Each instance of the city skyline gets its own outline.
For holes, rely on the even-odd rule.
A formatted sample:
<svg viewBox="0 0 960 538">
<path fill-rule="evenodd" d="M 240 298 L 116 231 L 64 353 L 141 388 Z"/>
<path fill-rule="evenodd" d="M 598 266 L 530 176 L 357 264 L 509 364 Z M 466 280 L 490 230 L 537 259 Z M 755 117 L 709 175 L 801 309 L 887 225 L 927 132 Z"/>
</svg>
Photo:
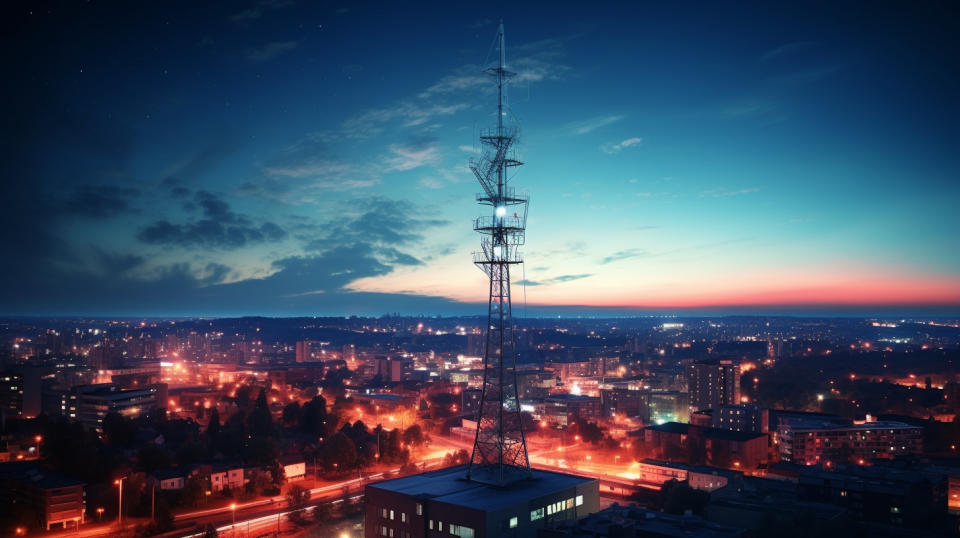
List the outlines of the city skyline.
<svg viewBox="0 0 960 538">
<path fill-rule="evenodd" d="M 10 133 L 4 137 L 8 175 L 3 183 L 0 239 L 11 260 L 0 274 L 0 314 L 149 316 L 483 314 L 484 275 L 471 264 L 475 184 L 465 162 L 477 152 L 476 130 L 488 124 L 495 99 L 481 71 L 499 18 L 445 5 L 427 17 L 396 7 L 317 7 L 281 0 L 188 9 L 101 3 L 40 9 L 25 5 L 5 5 L 8 41 Z M 516 6 L 507 17 L 509 67 L 519 73 L 510 100 L 521 124 L 523 168 L 517 178 L 531 197 L 526 266 L 514 289 L 518 315 L 730 314 L 953 315 L 960 312 L 960 252 L 956 248 L 957 155 L 954 23 L 938 6 L 800 7 L 623 7 L 601 4 L 589 18 L 563 7 Z"/>
</svg>

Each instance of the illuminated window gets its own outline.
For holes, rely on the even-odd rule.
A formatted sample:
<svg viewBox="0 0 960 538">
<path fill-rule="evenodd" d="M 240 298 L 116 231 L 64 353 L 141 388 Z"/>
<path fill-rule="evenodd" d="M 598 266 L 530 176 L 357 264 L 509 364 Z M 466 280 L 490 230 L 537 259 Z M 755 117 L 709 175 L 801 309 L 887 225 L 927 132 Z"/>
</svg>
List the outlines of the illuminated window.
<svg viewBox="0 0 960 538">
<path fill-rule="evenodd" d="M 407 521 L 406 517 L 406 513 L 405 512 L 401 512 L 401 522 L 405 522 Z"/>
<path fill-rule="evenodd" d="M 577 495 L 576 498 L 575 504 L 576 506 L 580 506 L 583 505 L 584 500 L 583 499 L 583 495 Z"/>
<path fill-rule="evenodd" d="M 515 516 L 510 518 L 509 523 L 509 528 L 516 528 L 518 525 L 518 518 L 519 517 Z"/>
<path fill-rule="evenodd" d="M 389 517 L 392 521 L 393 520 L 395 519 L 395 515 L 394 510 L 390 510 L 389 513 Z"/>
<path fill-rule="evenodd" d="M 422 516 L 422 504 L 420 503 L 416 503 L 416 515 L 418 516 Z"/>
<path fill-rule="evenodd" d="M 535 521 L 543 518 L 544 516 L 545 509 L 544 508 L 540 508 L 530 512 L 530 519 L 531 521 Z"/>
</svg>

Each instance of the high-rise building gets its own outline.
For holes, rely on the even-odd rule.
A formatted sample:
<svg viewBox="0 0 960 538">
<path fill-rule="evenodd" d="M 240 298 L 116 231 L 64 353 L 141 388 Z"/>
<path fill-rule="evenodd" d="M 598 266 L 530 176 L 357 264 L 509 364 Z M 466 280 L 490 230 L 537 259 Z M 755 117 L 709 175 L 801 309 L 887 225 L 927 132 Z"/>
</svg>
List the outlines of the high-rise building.
<svg viewBox="0 0 960 538">
<path fill-rule="evenodd" d="M 730 360 L 696 362 L 688 366 L 687 373 L 690 411 L 697 411 L 705 409 L 716 409 L 722 405 L 740 403 L 740 372 L 739 365 Z"/>
</svg>

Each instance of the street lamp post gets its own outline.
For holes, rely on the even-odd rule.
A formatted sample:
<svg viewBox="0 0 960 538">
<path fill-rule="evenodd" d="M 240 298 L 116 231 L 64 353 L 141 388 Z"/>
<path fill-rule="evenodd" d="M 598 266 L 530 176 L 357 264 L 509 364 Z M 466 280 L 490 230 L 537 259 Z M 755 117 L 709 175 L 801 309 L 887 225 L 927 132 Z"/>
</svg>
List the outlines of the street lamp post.
<svg viewBox="0 0 960 538">
<path fill-rule="evenodd" d="M 125 477 L 114 480 L 114 484 L 118 486 L 118 527 L 122 528 L 122 489 L 123 481 L 127 478 Z"/>
<path fill-rule="evenodd" d="M 102 515 L 104 512 L 104 508 L 102 507 L 98 507 L 96 510 L 98 517 L 98 523 L 101 522 L 102 522 Z"/>
</svg>

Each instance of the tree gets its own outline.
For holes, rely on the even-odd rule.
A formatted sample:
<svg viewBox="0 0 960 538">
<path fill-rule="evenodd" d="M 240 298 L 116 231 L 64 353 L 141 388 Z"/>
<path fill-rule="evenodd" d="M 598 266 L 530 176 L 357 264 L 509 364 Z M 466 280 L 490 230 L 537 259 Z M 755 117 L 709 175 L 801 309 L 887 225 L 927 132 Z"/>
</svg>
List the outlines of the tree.
<svg viewBox="0 0 960 538">
<path fill-rule="evenodd" d="M 358 462 L 358 454 L 354 442 L 342 431 L 335 434 L 324 442 L 322 448 L 324 456 L 324 466 L 329 469 L 340 469 L 342 470 L 355 468 Z"/>
<path fill-rule="evenodd" d="M 680 482 L 675 479 L 671 480 L 663 484 L 659 496 L 659 502 L 663 511 L 671 514 L 682 515 L 688 510 L 696 514 L 701 514 L 705 508 L 710 498 L 710 493 L 692 488 L 686 481 Z"/>
<path fill-rule="evenodd" d="M 288 509 L 289 508 L 293 510 L 299 509 L 304 507 L 309 503 L 311 495 L 309 490 L 299 484 L 295 484 L 289 488 L 286 496 Z"/>
<path fill-rule="evenodd" d="M 140 466 L 146 473 L 150 474 L 157 470 L 165 467 L 170 464 L 170 456 L 169 451 L 165 448 L 151 443 L 143 446 L 137 453 L 137 460 Z"/>
<path fill-rule="evenodd" d="M 198 476 L 192 476 L 187 479 L 182 495 L 182 504 L 187 507 L 196 508 L 202 504 L 205 498 L 206 485 L 204 480 Z"/>
<path fill-rule="evenodd" d="M 282 414 L 282 421 L 284 426 L 291 426 L 299 422 L 301 413 L 301 408 L 299 402 L 291 402 L 284 407 Z"/>
<path fill-rule="evenodd" d="M 422 444 L 427 440 L 420 425 L 415 423 L 414 425 L 406 429 L 403 434 L 403 442 L 409 446 L 418 446 Z"/>
<path fill-rule="evenodd" d="M 461 449 L 455 452 L 448 452 L 444 457 L 443 462 L 443 466 L 446 467 L 465 464 L 470 460 L 470 454 L 465 449 Z"/>
<path fill-rule="evenodd" d="M 326 429 L 327 417 L 327 401 L 321 396 L 316 396 L 304 405 L 301 411 L 299 425 L 300 429 L 305 433 L 317 436 L 325 436 L 327 432 Z"/>
</svg>

